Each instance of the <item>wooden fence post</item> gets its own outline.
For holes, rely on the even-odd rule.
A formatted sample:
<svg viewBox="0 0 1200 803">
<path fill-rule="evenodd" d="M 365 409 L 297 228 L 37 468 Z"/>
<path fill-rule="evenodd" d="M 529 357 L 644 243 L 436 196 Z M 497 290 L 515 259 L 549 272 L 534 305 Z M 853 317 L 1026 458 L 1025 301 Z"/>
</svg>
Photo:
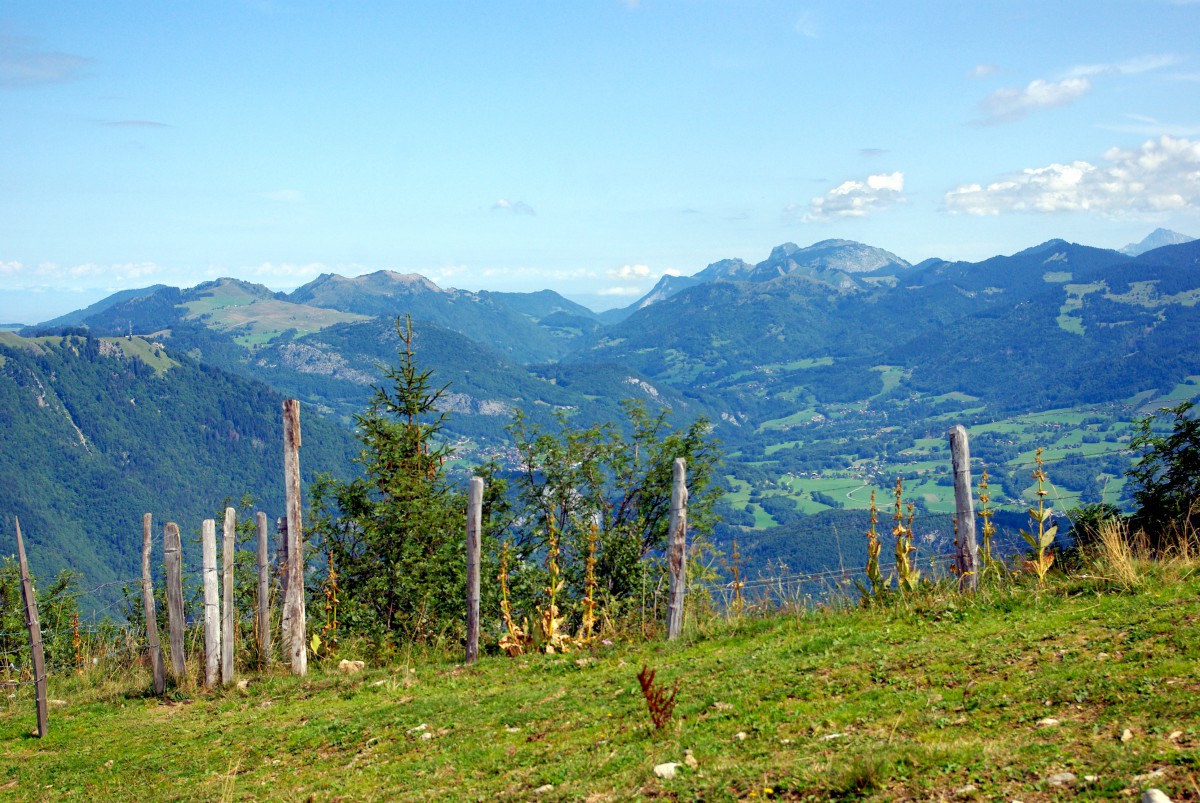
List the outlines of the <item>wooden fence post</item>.
<svg viewBox="0 0 1200 803">
<path fill-rule="evenodd" d="M 36 597 L 27 563 L 26 555 L 18 519 L 14 516 L 18 550 L 19 568 L 22 586 L 22 594 L 26 611 L 26 619 L 30 640 L 35 688 L 37 728 L 38 738 L 44 738 L 48 733 L 47 678 L 44 655 L 43 639 L 37 607 Z"/>
<path fill-rule="evenodd" d="M 949 430 L 949 434 L 955 495 L 955 504 L 957 528 L 956 549 L 956 565 L 958 569 L 960 590 L 975 591 L 978 585 L 979 561 L 971 480 L 969 442 L 964 426 L 956 425 Z"/>
<path fill-rule="evenodd" d="M 152 538 L 152 513 L 145 513 L 143 519 L 142 570 L 142 585 L 144 613 L 149 655 L 153 676 L 153 693 L 160 696 L 165 693 L 165 675 L 156 615 L 156 608 L 153 591 L 151 568 Z"/>
<path fill-rule="evenodd" d="M 676 458 L 673 463 L 673 480 L 671 494 L 669 526 L 668 566 L 670 574 L 669 596 L 667 620 L 667 640 L 674 640 L 681 634 L 685 599 L 686 575 L 686 541 L 688 493 L 686 487 L 686 461 L 682 458 Z"/>
<path fill-rule="evenodd" d="M 222 684 L 229 685 L 234 681 L 234 624 L 235 620 L 234 601 L 234 561 L 236 546 L 236 510 L 232 507 L 227 507 L 224 514 L 222 548 L 222 601 L 221 674 Z"/>
<path fill-rule="evenodd" d="M 268 558 L 267 533 L 267 518 L 265 512 L 256 512 L 258 585 L 258 612 L 257 616 L 258 634 L 258 645 L 260 657 L 260 665 L 264 668 L 270 665 L 271 638 L 270 627 L 270 607 L 269 603 L 270 585 L 270 568 Z"/>
<path fill-rule="evenodd" d="M 467 635 L 465 662 L 469 664 L 477 660 L 478 656 L 480 629 L 480 579 L 482 508 L 484 487 L 484 480 L 479 477 L 473 477 L 469 480 L 466 537 Z"/>
<path fill-rule="evenodd" d="M 302 676 L 306 674 L 307 655 L 305 610 L 303 536 L 301 516 L 301 493 L 299 459 L 301 436 L 298 399 L 283 400 L 284 458 L 288 536 L 288 569 L 287 592 L 284 608 L 290 626 L 284 637 L 284 646 L 288 652 L 293 673 Z"/>
<path fill-rule="evenodd" d="M 202 564 L 204 608 L 205 651 L 206 667 L 204 684 L 209 689 L 217 684 L 219 678 L 221 641 L 220 620 L 220 604 L 216 563 L 216 548 L 215 519 L 205 519 L 202 524 Z"/>
<path fill-rule="evenodd" d="M 182 587 L 181 539 L 178 524 L 169 521 L 164 528 L 164 551 L 166 570 L 169 639 L 172 673 L 177 684 L 183 682 L 186 676 L 184 630 L 186 625 Z"/>
<path fill-rule="evenodd" d="M 290 618 L 286 602 L 288 598 L 287 592 L 288 584 L 288 551 L 289 543 L 287 527 L 287 521 L 286 516 L 277 518 L 276 522 L 278 543 L 277 548 L 277 560 L 280 586 L 279 601 L 281 612 L 281 620 L 280 643 L 284 658 L 287 658 L 287 644 L 290 631 Z"/>
</svg>

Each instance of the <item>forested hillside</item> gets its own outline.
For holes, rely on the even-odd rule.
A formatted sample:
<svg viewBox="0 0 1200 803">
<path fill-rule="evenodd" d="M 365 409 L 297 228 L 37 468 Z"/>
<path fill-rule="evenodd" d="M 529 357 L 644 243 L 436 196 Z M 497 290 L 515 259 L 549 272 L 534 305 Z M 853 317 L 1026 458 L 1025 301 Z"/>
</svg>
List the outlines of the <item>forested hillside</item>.
<svg viewBox="0 0 1200 803">
<path fill-rule="evenodd" d="M 46 577 L 68 567 L 83 573 L 85 589 L 140 574 L 141 514 L 151 512 L 159 526 L 169 519 L 178 522 L 185 537 L 185 562 L 198 566 L 198 547 L 189 540 L 204 518 L 216 517 L 230 499 L 235 503 L 248 493 L 273 520 L 283 509 L 281 397 L 276 391 L 173 353 L 159 343 L 140 338 L 51 337 L 32 339 L 0 334 L 0 460 L 7 481 L 0 483 L 0 504 L 10 533 L 12 516 L 19 516 L 34 571 Z M 303 418 L 303 470 L 310 478 L 317 470 L 345 474 L 357 446 L 349 430 L 325 421 L 310 410 Z M 120 597 L 120 585 L 100 592 L 102 601 Z"/>
</svg>

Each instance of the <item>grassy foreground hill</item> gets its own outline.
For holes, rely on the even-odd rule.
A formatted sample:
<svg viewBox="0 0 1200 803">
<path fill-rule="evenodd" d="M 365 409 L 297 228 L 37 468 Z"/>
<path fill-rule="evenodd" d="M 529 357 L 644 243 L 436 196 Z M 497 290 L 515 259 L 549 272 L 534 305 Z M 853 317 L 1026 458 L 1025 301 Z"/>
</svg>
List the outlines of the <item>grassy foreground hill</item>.
<svg viewBox="0 0 1200 803">
<path fill-rule="evenodd" d="M 1137 578 L 1095 569 L 1040 589 L 1023 581 L 1004 581 L 967 600 L 942 587 L 868 608 L 838 606 L 693 622 L 679 643 L 619 643 L 564 655 L 488 656 L 467 667 L 448 657 L 404 655 L 352 676 L 318 664 L 303 681 L 279 674 L 249 676 L 249 687 L 208 693 L 176 691 L 163 701 L 147 696 L 144 669 L 116 678 L 53 676 L 50 735 L 33 739 L 32 703 L 24 693 L 0 713 L 0 787 L 10 799 L 171 800 L 573 800 L 892 799 L 1037 800 L 1121 798 L 1157 787 L 1175 801 L 1200 798 L 1200 585 L 1194 562 L 1137 567 Z M 673 719 L 660 731 L 653 730 L 636 676 L 644 664 L 678 692 Z M 675 763 L 673 778 L 658 777 L 655 766 Z"/>
</svg>

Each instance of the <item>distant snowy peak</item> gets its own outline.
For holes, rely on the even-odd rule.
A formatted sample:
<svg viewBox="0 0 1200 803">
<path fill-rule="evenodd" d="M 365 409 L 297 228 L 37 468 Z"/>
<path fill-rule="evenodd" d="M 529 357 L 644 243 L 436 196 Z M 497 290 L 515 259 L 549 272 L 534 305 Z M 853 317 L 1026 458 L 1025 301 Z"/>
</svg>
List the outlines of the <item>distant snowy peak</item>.
<svg viewBox="0 0 1200 803">
<path fill-rule="evenodd" d="M 1140 242 L 1136 243 L 1131 243 L 1118 250 L 1122 253 L 1132 256 L 1138 256 L 1148 251 L 1165 246 L 1183 244 L 1197 239 L 1165 228 L 1157 228 Z"/>
</svg>

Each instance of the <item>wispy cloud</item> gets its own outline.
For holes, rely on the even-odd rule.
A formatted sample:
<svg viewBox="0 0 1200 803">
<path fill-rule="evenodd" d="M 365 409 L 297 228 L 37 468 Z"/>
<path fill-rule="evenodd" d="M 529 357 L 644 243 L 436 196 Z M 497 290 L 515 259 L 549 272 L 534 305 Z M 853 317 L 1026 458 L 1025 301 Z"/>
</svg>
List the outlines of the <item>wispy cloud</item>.
<svg viewBox="0 0 1200 803">
<path fill-rule="evenodd" d="M 998 74 L 1000 70 L 998 66 L 989 64 L 979 64 L 968 71 L 967 76 L 970 79 L 979 79 L 993 76 Z"/>
<path fill-rule="evenodd" d="M 838 217 L 861 217 L 884 209 L 904 200 L 903 193 L 904 176 L 901 172 L 872 175 L 861 181 L 852 180 L 844 182 L 821 196 L 815 197 L 811 200 L 805 220 L 822 220 Z M 794 204 L 788 209 L 793 212 L 797 209 Z"/>
<path fill-rule="evenodd" d="M 1153 117 L 1137 114 L 1127 114 L 1123 117 L 1129 122 L 1097 125 L 1100 128 L 1113 131 L 1151 136 L 1156 137 L 1164 135 L 1181 138 L 1185 137 L 1200 136 L 1200 124 L 1182 124 L 1162 122 Z"/>
<path fill-rule="evenodd" d="M 1163 136 L 1132 150 L 1113 148 L 1104 154 L 1105 164 L 1099 166 L 1083 160 L 1026 169 L 986 185 L 967 184 L 945 193 L 945 206 L 950 212 L 977 215 L 996 215 L 1012 212 L 1050 213 L 1061 212 L 1098 212 L 1115 216 L 1131 213 L 1158 212 L 1193 207 L 1200 203 L 1200 141 Z"/>
<path fill-rule="evenodd" d="M 1180 62 L 1180 58 L 1171 54 L 1158 54 L 1132 58 L 1119 62 L 1088 65 L 1077 65 L 1068 70 L 1067 77 L 1091 77 L 1105 75 L 1138 74 L 1171 66 Z"/>
<path fill-rule="evenodd" d="M 154 121 L 136 120 L 122 120 L 100 121 L 99 124 L 106 127 L 123 128 L 142 128 L 149 129 L 172 128 L 172 126 L 168 124 Z"/>
<path fill-rule="evenodd" d="M 994 91 L 981 104 L 986 116 L 981 123 L 1003 123 L 1021 119 L 1036 111 L 1064 106 L 1080 98 L 1092 88 L 1091 81 L 1085 77 L 1074 77 L 1056 81 L 1034 80 L 1024 88 L 1006 87 Z"/>
<path fill-rule="evenodd" d="M 0 34 L 0 87 L 12 89 L 25 88 L 62 83 L 80 78 L 92 60 L 71 54 L 40 49 L 35 40 L 23 37 Z"/>
<path fill-rule="evenodd" d="M 794 30 L 799 34 L 808 38 L 817 38 L 819 33 L 815 14 L 810 10 L 805 10 L 799 15 L 794 24 Z"/>
<path fill-rule="evenodd" d="M 887 154 L 889 152 L 887 149 L 877 148 L 860 148 L 859 153 L 860 157 L 867 158 L 877 158 Z"/>
<path fill-rule="evenodd" d="M 1109 63 L 1075 65 L 1055 80 L 1035 79 L 1024 87 L 1003 87 L 989 94 L 980 104 L 985 117 L 975 122 L 978 126 L 1012 122 L 1023 119 L 1034 112 L 1061 107 L 1071 104 L 1092 90 L 1094 80 L 1113 76 L 1142 74 L 1179 63 L 1180 59 L 1173 54 L 1152 54 Z"/>
<path fill-rule="evenodd" d="M 501 198 L 493 204 L 492 209 L 510 212 L 514 214 L 527 215 L 536 215 L 535 210 L 529 205 L 523 201 Z"/>
</svg>

